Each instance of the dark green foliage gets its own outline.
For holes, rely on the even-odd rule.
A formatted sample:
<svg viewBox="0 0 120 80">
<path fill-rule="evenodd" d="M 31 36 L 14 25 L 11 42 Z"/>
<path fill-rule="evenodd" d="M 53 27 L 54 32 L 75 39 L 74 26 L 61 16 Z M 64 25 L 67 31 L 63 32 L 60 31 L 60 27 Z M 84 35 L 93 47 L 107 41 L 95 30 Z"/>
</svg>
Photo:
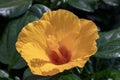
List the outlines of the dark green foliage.
<svg viewBox="0 0 120 80">
<path fill-rule="evenodd" d="M 0 0 L 0 80 L 120 80 L 120 0 Z M 100 38 L 97 42 L 98 50 L 96 54 L 90 58 L 90 60 L 86 63 L 85 67 L 81 69 L 77 67 L 59 74 L 52 76 L 48 76 L 44 77 L 44 76 L 33 75 L 27 66 L 25 62 L 21 57 L 17 51 L 16 52 L 15 43 L 16 41 L 19 33 L 24 26 L 30 22 L 40 19 L 44 12 L 57 9 L 61 9 L 60 8 L 66 9 L 71 11 L 77 15 L 78 17 L 93 20 L 97 25 L 99 29 Z"/>
<path fill-rule="evenodd" d="M 29 11 L 25 14 L 19 18 L 11 20 L 6 27 L 6 29 L 2 37 L 2 41 L 0 43 L 1 44 L 0 47 L 0 54 L 1 52 L 0 61 L 2 62 L 9 65 L 10 68 L 20 68 L 25 66 L 25 63 L 24 62 L 17 52 L 15 48 L 15 43 L 17 39 L 18 34 L 25 25 L 30 22 L 36 20 L 38 20 L 42 15 L 45 11 L 49 11 L 50 10 L 46 7 L 42 5 L 33 5 Z M 32 10 L 35 9 L 36 11 L 36 12 Z M 37 12 L 39 15 L 36 15 Z"/>
<path fill-rule="evenodd" d="M 58 80 L 81 80 L 79 77 L 74 74 L 69 74 L 65 75 L 61 75 Z"/>
<path fill-rule="evenodd" d="M 98 6 L 96 5 L 99 0 L 73 0 L 75 1 L 71 0 L 68 0 L 68 4 L 69 4 L 74 7 L 85 11 L 92 12 L 93 12 L 96 7 Z"/>
<path fill-rule="evenodd" d="M 68 4 L 76 8 L 83 10 L 83 11 L 92 12 L 97 9 L 98 9 L 100 4 L 103 2 L 106 4 L 110 5 L 111 6 L 119 6 L 120 5 L 120 1 L 118 0 L 65 0 Z"/>
<path fill-rule="evenodd" d="M 100 32 L 100 39 L 98 41 L 98 51 L 96 55 L 95 56 L 95 57 L 102 58 L 110 59 L 113 58 L 120 58 L 120 28 L 117 28 L 119 29 L 108 31 L 110 32 Z"/>
<path fill-rule="evenodd" d="M 33 0 L 0 0 L 0 15 L 5 16 L 3 17 L 11 18 L 19 16 L 24 13 L 31 7 L 32 1 Z"/>
</svg>

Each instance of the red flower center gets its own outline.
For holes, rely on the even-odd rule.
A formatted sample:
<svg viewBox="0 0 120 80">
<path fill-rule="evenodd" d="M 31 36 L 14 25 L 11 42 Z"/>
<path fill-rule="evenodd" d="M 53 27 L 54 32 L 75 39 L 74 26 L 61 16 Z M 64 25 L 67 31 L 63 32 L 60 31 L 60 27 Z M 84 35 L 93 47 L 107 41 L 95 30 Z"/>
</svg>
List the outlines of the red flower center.
<svg viewBox="0 0 120 80">
<path fill-rule="evenodd" d="M 52 50 L 49 56 L 52 63 L 58 65 L 64 64 L 69 62 L 71 58 L 71 54 L 69 50 L 65 47 L 64 46 L 60 46 L 58 49 L 58 51 L 56 51 Z"/>
</svg>

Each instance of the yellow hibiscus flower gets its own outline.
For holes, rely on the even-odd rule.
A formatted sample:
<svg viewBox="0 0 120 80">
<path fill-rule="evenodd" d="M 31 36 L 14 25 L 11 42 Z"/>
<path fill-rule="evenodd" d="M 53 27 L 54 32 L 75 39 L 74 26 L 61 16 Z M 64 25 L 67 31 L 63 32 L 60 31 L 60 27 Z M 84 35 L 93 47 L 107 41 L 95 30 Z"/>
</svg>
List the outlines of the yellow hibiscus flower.
<svg viewBox="0 0 120 80">
<path fill-rule="evenodd" d="M 21 31 L 18 37 L 18 39 L 16 43 L 16 46 L 17 50 L 27 63 L 32 73 L 34 74 L 46 76 L 49 75 L 54 75 L 65 70 L 66 70 L 70 69 L 74 67 L 78 67 L 82 68 L 85 64 L 91 55 L 93 55 L 97 50 L 96 43 L 96 39 L 100 38 L 99 37 L 98 34 L 98 30 L 96 26 L 92 21 L 84 19 L 80 19 L 75 15 L 71 12 L 66 10 L 58 9 L 60 10 L 52 11 L 51 11 L 44 13 L 41 19 L 37 21 L 32 22 L 25 26 Z"/>
</svg>

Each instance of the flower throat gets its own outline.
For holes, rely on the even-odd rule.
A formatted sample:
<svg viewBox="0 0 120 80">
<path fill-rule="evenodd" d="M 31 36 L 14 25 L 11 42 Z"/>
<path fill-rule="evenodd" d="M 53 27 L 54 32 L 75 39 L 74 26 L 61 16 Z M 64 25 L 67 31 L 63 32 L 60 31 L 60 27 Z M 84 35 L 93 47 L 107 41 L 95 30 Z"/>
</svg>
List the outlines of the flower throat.
<svg viewBox="0 0 120 80">
<path fill-rule="evenodd" d="M 71 58 L 71 52 L 63 45 L 59 45 L 57 40 L 56 39 L 53 35 L 49 35 L 47 39 L 47 44 L 50 52 L 49 53 L 49 57 L 52 63 L 56 65 L 59 65 L 64 64 L 69 62 Z"/>
</svg>

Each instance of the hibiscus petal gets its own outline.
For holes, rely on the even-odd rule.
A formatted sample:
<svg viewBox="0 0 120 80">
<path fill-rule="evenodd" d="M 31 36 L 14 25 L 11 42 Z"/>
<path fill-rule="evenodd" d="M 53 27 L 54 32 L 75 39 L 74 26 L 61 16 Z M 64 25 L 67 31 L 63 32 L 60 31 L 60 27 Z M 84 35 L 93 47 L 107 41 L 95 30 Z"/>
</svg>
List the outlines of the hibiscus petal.
<svg viewBox="0 0 120 80">
<path fill-rule="evenodd" d="M 48 75 L 52 76 L 50 75 L 54 75 L 56 74 L 65 71 L 63 70 L 67 70 L 77 66 L 82 65 L 80 64 L 81 62 L 80 60 L 74 61 L 72 61 L 68 63 L 61 65 L 56 65 L 50 62 L 50 61 L 44 50 L 38 45 L 40 44 L 32 43 L 28 43 L 24 45 L 21 49 L 21 55 L 27 63 L 30 69 L 33 74 L 46 76 Z"/>
<path fill-rule="evenodd" d="M 71 12 L 68 12 L 70 11 L 60 9 L 60 10 L 48 12 L 46 12 L 40 20 L 30 23 L 26 26 L 23 28 L 18 37 L 17 44 L 16 42 L 16 47 L 18 51 L 25 60 L 30 68 L 33 74 L 42 75 L 44 76 L 49 75 L 54 75 L 65 70 L 67 70 L 77 66 L 82 68 L 91 55 L 93 55 L 97 50 L 96 43 L 96 39 L 98 39 L 99 38 L 97 30 L 97 26 L 91 21 L 90 20 L 80 19 Z M 61 60 L 56 61 L 57 57 L 59 57 Z M 61 64 L 57 64 L 58 61 Z M 51 50 L 52 52 L 52 53 L 50 52 Z"/>
<path fill-rule="evenodd" d="M 16 43 L 16 47 L 18 51 L 19 52 L 20 52 L 23 45 L 29 42 L 33 42 L 40 45 L 41 47 L 45 49 L 47 47 L 46 40 L 47 35 L 46 34 L 50 31 L 47 31 L 50 26 L 51 28 L 51 24 L 47 21 L 41 20 L 37 20 L 39 21 L 35 21 L 31 23 L 30 23 L 23 28 L 20 33 L 18 37 L 18 39 Z"/>
<path fill-rule="evenodd" d="M 58 9 L 60 10 L 45 13 L 41 19 L 41 20 L 45 20 L 50 22 L 52 24 L 53 28 L 52 29 L 55 36 L 57 37 L 58 41 L 60 41 L 65 37 L 70 34 L 72 33 L 70 32 L 79 32 L 80 31 L 80 27 L 79 18 L 71 12 L 66 10 Z"/>
<path fill-rule="evenodd" d="M 75 59 L 78 58 L 83 60 L 84 62 L 84 60 L 87 61 L 91 55 L 95 54 L 97 50 L 96 40 L 99 38 L 97 26 L 90 20 L 82 19 L 80 19 L 81 29 L 80 33 L 78 34 L 80 34 L 78 38 L 77 40 L 76 38 L 76 40 L 73 47 L 73 51 L 76 51 L 72 53 L 74 53 L 73 56 Z"/>
<path fill-rule="evenodd" d="M 50 63 L 50 61 L 46 53 L 43 48 L 40 48 L 42 47 L 38 44 L 34 43 L 28 43 L 24 44 L 24 45 L 21 49 L 21 54 L 20 52 L 21 55 L 27 63 L 30 68 L 30 71 L 31 69 L 32 73 L 37 74 L 40 74 L 38 75 L 42 74 L 42 69 L 40 68 L 46 64 Z"/>
</svg>

